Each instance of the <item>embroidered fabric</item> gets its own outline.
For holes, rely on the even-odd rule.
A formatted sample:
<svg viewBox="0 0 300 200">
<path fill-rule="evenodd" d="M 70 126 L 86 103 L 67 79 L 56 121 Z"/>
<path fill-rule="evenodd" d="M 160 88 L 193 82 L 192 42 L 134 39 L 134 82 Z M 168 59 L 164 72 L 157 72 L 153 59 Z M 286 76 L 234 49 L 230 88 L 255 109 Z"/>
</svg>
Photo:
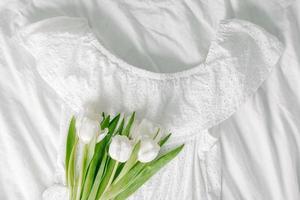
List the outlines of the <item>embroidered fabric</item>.
<svg viewBox="0 0 300 200">
<path fill-rule="evenodd" d="M 68 190 L 65 186 L 56 184 L 48 188 L 44 192 L 42 196 L 43 199 L 52 200 L 68 200 L 69 198 L 69 194 Z"/>
<path fill-rule="evenodd" d="M 96 111 L 103 111 L 111 113 L 122 112 L 128 113 L 135 110 L 141 118 L 147 118 L 171 130 L 174 138 L 170 141 L 169 146 L 185 143 L 185 147 L 182 153 L 166 167 L 156 175 L 129 199 L 165 199 L 220 199 L 221 182 L 220 163 L 220 156 L 217 139 L 210 135 L 207 130 L 230 117 L 249 96 L 253 94 L 270 73 L 273 67 L 277 63 L 283 48 L 280 42 L 273 36 L 261 28 L 249 22 L 234 19 L 228 20 L 223 20 L 220 24 L 214 40 L 211 42 L 206 61 L 192 69 L 174 73 L 154 73 L 131 65 L 113 55 L 99 42 L 84 19 L 64 17 L 57 17 L 39 22 L 29 26 L 20 31 L 16 40 L 33 55 L 36 61 L 36 68 L 41 76 L 57 93 L 64 100 L 66 111 L 62 121 L 62 139 L 65 136 L 69 113 L 78 112 L 86 102 L 92 102 Z M 63 183 L 63 161 L 64 149 L 62 141 L 61 150 L 58 156 L 57 182 Z"/>
</svg>

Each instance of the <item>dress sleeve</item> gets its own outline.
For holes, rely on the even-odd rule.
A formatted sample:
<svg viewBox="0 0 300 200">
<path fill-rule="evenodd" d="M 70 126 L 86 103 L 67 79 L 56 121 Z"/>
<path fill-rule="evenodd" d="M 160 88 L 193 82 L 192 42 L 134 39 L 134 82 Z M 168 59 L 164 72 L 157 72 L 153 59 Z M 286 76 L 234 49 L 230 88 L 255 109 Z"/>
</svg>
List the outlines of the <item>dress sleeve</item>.
<svg viewBox="0 0 300 200">
<path fill-rule="evenodd" d="M 84 97 L 88 96 L 88 90 L 84 90 L 89 87 L 88 81 L 90 78 L 91 72 L 86 72 L 83 66 L 88 65 L 87 61 L 92 59 L 94 59 L 86 56 L 87 52 L 90 50 L 88 45 L 89 39 L 87 32 L 88 32 L 88 24 L 86 20 L 81 18 L 63 17 L 56 17 L 37 22 L 22 28 L 18 33 L 16 37 L 19 44 L 24 47 L 25 51 L 29 52 L 33 57 L 34 63 L 29 65 L 35 65 L 34 69 L 36 68 L 38 73 L 47 84 L 57 93 L 59 97 L 75 111 L 80 109 Z M 68 87 L 72 85 L 72 89 Z M 79 78 L 83 81 L 78 81 Z"/>
<path fill-rule="evenodd" d="M 255 92 L 269 75 L 278 62 L 282 53 L 283 47 L 281 42 L 275 37 L 257 25 L 241 20 L 230 20 L 226 21 L 223 21 L 220 26 L 220 35 L 211 45 L 211 50 L 208 55 L 207 60 L 208 65 L 207 65 L 210 93 L 211 91 L 211 110 L 208 122 L 204 124 L 204 128 L 210 128 L 218 124 L 232 115 L 239 107 L 243 103 Z"/>
</svg>

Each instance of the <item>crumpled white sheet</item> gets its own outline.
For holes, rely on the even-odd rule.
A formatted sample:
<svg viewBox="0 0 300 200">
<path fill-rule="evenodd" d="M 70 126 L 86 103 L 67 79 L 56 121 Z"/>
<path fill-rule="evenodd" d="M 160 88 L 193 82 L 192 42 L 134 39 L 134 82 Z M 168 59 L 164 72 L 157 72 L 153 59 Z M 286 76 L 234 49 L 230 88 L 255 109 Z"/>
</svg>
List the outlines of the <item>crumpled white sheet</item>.
<svg viewBox="0 0 300 200">
<path fill-rule="evenodd" d="M 61 109 L 58 97 L 29 66 L 23 66 L 34 61 L 21 53 L 10 38 L 19 27 L 48 17 L 64 15 L 86 17 L 99 37 L 114 53 L 131 63 L 140 66 L 147 66 L 155 71 L 179 70 L 170 66 L 191 66 L 200 60 L 211 36 L 210 27 L 214 27 L 219 19 L 235 17 L 248 20 L 263 27 L 275 35 L 285 43 L 286 49 L 281 61 L 280 65 L 253 98 L 249 101 L 230 119 L 210 131 L 214 134 L 221 134 L 223 165 L 222 199 L 235 200 L 293 200 L 300 199 L 299 189 L 300 159 L 300 119 L 300 55 L 299 42 L 300 2 L 277 0 L 262 1 L 258 0 L 226 1 L 185 0 L 185 9 L 191 12 L 182 12 L 183 19 L 170 19 L 169 23 L 186 19 L 191 19 L 189 24 L 175 23 L 168 29 L 158 24 L 159 16 L 142 9 L 142 1 L 133 0 L 117 7 L 107 6 L 117 1 L 80 1 L 54 0 L 50 1 L 34 0 L 7 0 L 0 3 L 0 199 L 9 200 L 40 200 L 42 191 L 53 182 L 53 175 L 56 158 L 57 142 Z M 167 4 L 173 0 L 159 1 Z M 195 18 L 200 21 L 196 27 Z M 172 39 L 177 42 L 168 43 Z"/>
</svg>

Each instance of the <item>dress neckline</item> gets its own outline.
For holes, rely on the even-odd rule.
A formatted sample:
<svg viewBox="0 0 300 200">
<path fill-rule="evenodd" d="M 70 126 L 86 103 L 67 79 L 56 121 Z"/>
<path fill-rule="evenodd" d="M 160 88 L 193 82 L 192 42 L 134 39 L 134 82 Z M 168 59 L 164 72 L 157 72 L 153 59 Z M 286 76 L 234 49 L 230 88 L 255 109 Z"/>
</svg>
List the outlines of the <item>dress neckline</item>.
<svg viewBox="0 0 300 200">
<path fill-rule="evenodd" d="M 223 27 L 229 20 L 220 20 L 220 21 L 216 30 L 213 38 L 210 42 L 206 57 L 205 57 L 204 61 L 192 68 L 176 72 L 165 73 L 163 72 L 155 72 L 130 64 L 118 56 L 113 53 L 109 50 L 103 44 L 96 36 L 91 27 L 86 19 L 83 19 L 87 26 L 87 33 L 89 36 L 92 44 L 98 51 L 106 56 L 109 61 L 115 64 L 120 68 L 127 72 L 135 75 L 139 77 L 144 78 L 162 80 L 168 80 L 184 78 L 188 78 L 202 72 L 205 72 L 208 65 L 208 59 L 211 55 L 214 44 L 217 42 L 222 35 L 224 31 Z"/>
</svg>

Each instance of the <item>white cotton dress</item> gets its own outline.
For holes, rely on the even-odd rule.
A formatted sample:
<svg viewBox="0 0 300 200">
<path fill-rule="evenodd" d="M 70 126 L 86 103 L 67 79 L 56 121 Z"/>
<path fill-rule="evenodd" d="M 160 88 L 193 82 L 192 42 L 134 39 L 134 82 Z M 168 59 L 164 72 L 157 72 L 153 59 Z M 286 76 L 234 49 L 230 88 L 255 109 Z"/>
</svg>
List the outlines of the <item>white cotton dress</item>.
<svg viewBox="0 0 300 200">
<path fill-rule="evenodd" d="M 160 73 L 152 72 L 130 65 L 107 50 L 94 35 L 86 20 L 80 18 L 62 17 L 56 17 L 35 23 L 26 27 L 19 32 L 17 40 L 33 57 L 36 63 L 32 70 L 36 70 L 46 83 L 55 90 L 64 101 L 62 116 L 60 146 L 57 163 L 57 169 L 55 175 L 55 184 L 64 184 L 64 144 L 69 120 L 71 115 L 81 110 L 87 102 L 92 102 L 96 111 L 112 113 L 120 112 L 129 113 L 135 110 L 139 118 L 146 118 L 168 129 L 173 133 L 173 137 L 166 148 L 186 143 L 183 151 L 172 161 L 128 199 L 133 200 L 219 200 L 221 189 L 221 166 L 220 151 L 217 138 L 209 134 L 208 129 L 229 118 L 248 97 L 253 94 L 268 76 L 278 61 L 282 50 L 282 45 L 276 38 L 258 26 L 246 21 L 234 19 L 222 20 L 219 25 L 214 38 L 211 42 L 205 61 L 194 68 L 179 72 L 171 73 Z M 44 199 L 62 200 L 65 195 L 63 190 L 57 190 L 57 186 L 44 193 Z"/>
</svg>

